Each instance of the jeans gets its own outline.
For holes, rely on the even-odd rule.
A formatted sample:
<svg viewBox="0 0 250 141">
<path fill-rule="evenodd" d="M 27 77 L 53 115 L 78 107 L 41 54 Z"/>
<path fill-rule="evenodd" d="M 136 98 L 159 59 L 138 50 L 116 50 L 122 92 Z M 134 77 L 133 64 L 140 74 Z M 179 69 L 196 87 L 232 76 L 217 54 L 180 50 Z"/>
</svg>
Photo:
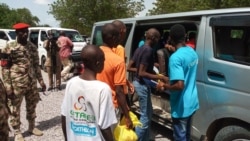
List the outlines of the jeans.
<svg viewBox="0 0 250 141">
<path fill-rule="evenodd" d="M 152 107 L 151 96 L 151 92 L 150 87 L 147 86 L 139 83 L 138 81 L 133 81 L 133 84 L 135 88 L 135 90 L 137 94 L 139 99 L 140 115 L 140 122 L 142 123 L 142 127 L 137 127 L 136 126 L 135 131 L 138 137 L 138 141 L 149 141 L 150 139 L 150 127 L 152 115 L 152 111 L 153 111 Z"/>
<path fill-rule="evenodd" d="M 173 124 L 173 133 L 174 141 L 190 141 L 190 134 L 191 126 L 191 122 L 192 114 L 191 116 L 184 118 L 173 118 L 172 116 Z"/>
</svg>

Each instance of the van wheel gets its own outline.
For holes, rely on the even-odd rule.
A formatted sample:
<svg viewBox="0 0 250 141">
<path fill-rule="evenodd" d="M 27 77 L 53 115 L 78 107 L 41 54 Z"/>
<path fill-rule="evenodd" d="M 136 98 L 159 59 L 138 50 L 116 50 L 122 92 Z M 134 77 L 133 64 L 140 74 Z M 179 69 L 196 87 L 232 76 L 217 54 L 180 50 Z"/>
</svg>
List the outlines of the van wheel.
<svg viewBox="0 0 250 141">
<path fill-rule="evenodd" d="M 42 71 L 43 69 L 46 73 L 47 71 L 45 65 L 46 58 L 43 56 L 41 60 L 41 65 Z"/>
<path fill-rule="evenodd" d="M 249 141 L 250 139 L 250 130 L 246 129 L 246 128 L 235 125 L 230 125 L 232 126 L 227 126 L 223 128 L 220 130 L 219 131 L 216 135 L 214 141 Z"/>
</svg>

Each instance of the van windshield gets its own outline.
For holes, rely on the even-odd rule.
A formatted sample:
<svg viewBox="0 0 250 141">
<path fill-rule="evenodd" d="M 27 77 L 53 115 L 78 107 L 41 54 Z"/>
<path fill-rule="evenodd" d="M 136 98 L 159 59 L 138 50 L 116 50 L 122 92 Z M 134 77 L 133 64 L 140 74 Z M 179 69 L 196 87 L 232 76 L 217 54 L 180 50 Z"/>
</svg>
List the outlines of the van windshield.
<svg viewBox="0 0 250 141">
<path fill-rule="evenodd" d="M 8 35 L 10 36 L 12 40 L 15 40 L 16 38 L 16 33 L 13 29 L 13 31 L 8 31 Z"/>
<path fill-rule="evenodd" d="M 72 41 L 73 42 L 84 42 L 84 40 L 80 34 L 76 31 L 72 31 L 62 30 L 65 32 L 66 36 L 70 38 Z M 59 37 L 59 35 L 60 31 L 57 31 L 55 36 L 58 37 Z"/>
</svg>

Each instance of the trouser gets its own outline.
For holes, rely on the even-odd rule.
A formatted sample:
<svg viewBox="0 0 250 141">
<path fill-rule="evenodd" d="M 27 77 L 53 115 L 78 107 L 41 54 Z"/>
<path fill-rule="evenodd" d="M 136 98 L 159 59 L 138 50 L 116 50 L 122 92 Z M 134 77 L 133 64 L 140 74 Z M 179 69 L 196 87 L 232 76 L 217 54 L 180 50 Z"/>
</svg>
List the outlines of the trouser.
<svg viewBox="0 0 250 141">
<path fill-rule="evenodd" d="M 48 72 L 49 83 L 49 87 L 53 87 L 51 88 L 55 87 L 54 83 L 56 83 L 56 87 L 59 87 L 61 84 L 61 66 L 56 66 L 55 71 L 56 69 L 56 72 L 53 72 L 53 66 L 46 66 L 47 74 Z M 55 73 L 55 76 L 56 82 L 54 82 L 53 78 L 54 80 L 53 75 Z"/>
<path fill-rule="evenodd" d="M 8 112 L 6 106 L 1 103 L 0 104 L 0 139 L 3 141 L 8 141 L 9 139 L 9 133 L 8 118 Z"/>
<path fill-rule="evenodd" d="M 20 123 L 21 125 L 20 118 L 20 109 L 23 98 L 24 96 L 26 103 L 26 112 L 27 110 L 26 118 L 29 122 L 30 123 L 34 122 L 34 121 L 36 117 L 36 111 L 35 113 L 36 106 L 40 99 L 39 93 L 38 92 L 37 85 L 38 84 L 34 83 L 30 86 L 32 87 L 27 87 L 27 89 L 22 91 L 24 92 L 23 93 L 18 95 L 16 95 L 16 97 L 12 99 L 8 99 L 8 105 L 10 109 L 11 114 L 9 115 L 10 123 L 15 133 L 20 133 Z"/>
<path fill-rule="evenodd" d="M 191 126 L 191 122 L 192 114 L 191 116 L 184 118 L 173 118 L 172 116 L 173 126 L 173 133 L 174 141 L 190 141 L 190 134 Z"/>
<path fill-rule="evenodd" d="M 68 79 L 70 76 L 70 70 L 72 69 L 73 65 L 72 61 L 67 58 L 63 58 L 62 60 L 61 58 L 61 62 L 63 66 L 63 70 L 61 72 L 61 77 L 64 79 Z"/>
<path fill-rule="evenodd" d="M 140 84 L 137 80 L 133 81 L 133 84 L 135 88 L 135 90 L 138 96 L 140 111 L 140 122 L 142 123 L 142 127 L 139 126 L 135 128 L 136 133 L 138 137 L 138 141 L 149 141 L 150 139 L 150 129 L 153 110 L 152 106 L 151 97 L 151 90 L 149 86 L 142 84 Z"/>
</svg>

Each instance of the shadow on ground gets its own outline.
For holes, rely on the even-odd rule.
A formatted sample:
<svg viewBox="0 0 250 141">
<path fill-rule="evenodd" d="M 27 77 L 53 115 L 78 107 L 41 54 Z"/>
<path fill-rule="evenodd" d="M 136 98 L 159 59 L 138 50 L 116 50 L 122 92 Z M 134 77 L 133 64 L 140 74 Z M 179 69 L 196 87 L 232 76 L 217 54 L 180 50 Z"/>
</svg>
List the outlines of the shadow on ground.
<svg viewBox="0 0 250 141">
<path fill-rule="evenodd" d="M 61 116 L 57 116 L 53 118 L 48 120 L 39 122 L 39 125 L 35 126 L 42 131 L 44 131 L 53 127 L 59 124 L 61 124 Z M 22 132 L 23 136 L 23 137 L 27 137 L 32 135 L 27 131 L 26 130 L 23 134 Z M 12 137 L 11 136 L 10 141 L 14 140 L 14 137 Z"/>
</svg>

